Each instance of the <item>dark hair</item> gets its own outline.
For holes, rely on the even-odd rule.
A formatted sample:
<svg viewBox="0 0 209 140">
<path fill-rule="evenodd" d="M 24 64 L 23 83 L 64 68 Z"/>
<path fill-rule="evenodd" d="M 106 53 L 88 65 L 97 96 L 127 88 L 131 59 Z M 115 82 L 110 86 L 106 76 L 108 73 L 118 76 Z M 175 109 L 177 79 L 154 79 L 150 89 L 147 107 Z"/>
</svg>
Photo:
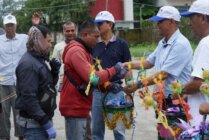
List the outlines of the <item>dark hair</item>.
<svg viewBox="0 0 209 140">
<path fill-rule="evenodd" d="M 39 29 L 44 37 L 45 39 L 47 35 L 47 34 L 51 34 L 50 30 L 46 27 L 42 25 L 34 25 L 35 27 Z"/>
<path fill-rule="evenodd" d="M 85 32 L 90 33 L 94 31 L 95 29 L 96 27 L 97 29 L 97 24 L 93 21 L 95 20 L 90 19 L 85 21 L 79 26 L 78 31 L 79 36 L 80 34 Z"/>
</svg>

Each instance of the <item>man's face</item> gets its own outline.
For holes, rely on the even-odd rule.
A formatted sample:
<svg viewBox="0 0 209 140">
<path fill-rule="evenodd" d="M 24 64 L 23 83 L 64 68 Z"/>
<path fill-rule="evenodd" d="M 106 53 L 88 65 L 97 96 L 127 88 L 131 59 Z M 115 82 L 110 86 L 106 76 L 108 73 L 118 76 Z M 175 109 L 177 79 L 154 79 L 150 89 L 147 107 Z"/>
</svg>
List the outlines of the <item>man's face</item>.
<svg viewBox="0 0 209 140">
<path fill-rule="evenodd" d="M 16 24 L 10 23 L 6 24 L 4 26 L 7 38 L 8 37 L 14 38 L 13 37 L 15 36 L 16 30 Z"/>
<path fill-rule="evenodd" d="M 45 43 L 46 47 L 46 52 L 47 54 L 50 53 L 50 52 L 52 48 L 52 42 L 51 44 L 52 40 L 52 39 L 51 35 L 47 34 L 46 38 L 44 38 L 46 45 Z"/>
<path fill-rule="evenodd" d="M 201 37 L 201 31 L 199 27 L 203 26 L 201 24 L 202 20 L 202 16 L 198 14 L 192 14 L 190 17 L 189 27 L 190 25 L 192 32 L 195 36 Z"/>
<path fill-rule="evenodd" d="M 103 21 L 105 22 L 98 22 L 97 24 L 101 35 L 108 32 L 112 30 L 112 26 L 113 26 L 111 22 Z"/>
<path fill-rule="evenodd" d="M 71 25 L 64 25 L 64 27 L 63 31 L 66 41 L 68 42 L 76 38 L 76 28 L 74 24 L 69 24 Z"/>
<path fill-rule="evenodd" d="M 99 36 L 100 38 L 100 33 L 97 27 L 95 30 L 91 32 L 86 34 L 85 37 L 85 41 L 88 46 L 92 48 L 95 47 L 98 41 Z"/>
<path fill-rule="evenodd" d="M 40 17 L 37 16 L 33 16 L 32 19 L 32 24 L 34 25 L 38 25 L 39 24 L 41 20 Z"/>
<path fill-rule="evenodd" d="M 163 19 L 165 20 L 160 20 L 162 21 L 157 22 L 157 26 L 159 30 L 160 35 L 164 37 L 165 37 L 167 33 L 171 26 L 170 25 L 171 19 Z"/>
</svg>

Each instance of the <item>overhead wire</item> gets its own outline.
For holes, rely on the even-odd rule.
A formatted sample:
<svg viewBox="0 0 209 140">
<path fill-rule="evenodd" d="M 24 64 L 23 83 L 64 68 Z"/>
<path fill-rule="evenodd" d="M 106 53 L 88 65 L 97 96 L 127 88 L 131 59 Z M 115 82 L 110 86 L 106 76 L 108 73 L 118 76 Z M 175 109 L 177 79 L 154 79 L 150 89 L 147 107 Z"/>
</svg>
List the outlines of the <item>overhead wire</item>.
<svg viewBox="0 0 209 140">
<path fill-rule="evenodd" d="M 88 3 L 96 1 L 97 0 L 88 0 L 90 1 L 85 1 L 85 3 L 80 2 L 78 3 L 74 3 L 68 4 L 70 3 L 63 5 L 50 6 L 38 7 L 26 7 L 23 9 L 27 10 L 31 10 L 40 9 L 45 9 L 58 8 L 66 7 L 71 6 L 79 5 Z"/>
</svg>

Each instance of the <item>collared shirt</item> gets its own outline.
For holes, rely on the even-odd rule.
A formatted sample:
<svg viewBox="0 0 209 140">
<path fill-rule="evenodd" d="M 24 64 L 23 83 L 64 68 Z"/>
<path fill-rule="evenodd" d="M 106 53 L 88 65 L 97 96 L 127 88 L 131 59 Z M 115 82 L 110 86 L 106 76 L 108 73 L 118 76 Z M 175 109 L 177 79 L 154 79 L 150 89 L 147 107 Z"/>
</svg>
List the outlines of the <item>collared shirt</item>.
<svg viewBox="0 0 209 140">
<path fill-rule="evenodd" d="M 127 42 L 120 38 L 113 35 L 111 39 L 110 40 L 107 45 L 104 42 L 100 37 L 99 40 L 97 44 L 93 49 L 92 53 L 94 58 L 99 58 L 97 59 L 101 60 L 101 64 L 103 69 L 112 67 L 113 66 L 118 62 L 127 62 L 131 60 L 131 55 L 128 46 Z M 120 84 L 120 79 L 115 76 L 111 79 L 111 82 L 117 82 L 117 80 Z"/>
<path fill-rule="evenodd" d="M 14 38 L 12 39 L 8 39 L 6 36 L 6 34 L 0 36 L 0 84 L 3 85 L 15 85 L 16 81 L 15 70 L 18 63 L 23 54 L 26 52 L 27 48 L 26 49 L 26 44 L 28 40 L 28 36 L 25 34 L 16 34 Z"/>
<path fill-rule="evenodd" d="M 197 77 L 201 79 L 203 79 L 202 75 L 203 71 L 202 68 L 206 70 L 209 70 L 209 35 L 205 37 L 199 42 L 199 43 L 194 53 L 194 55 L 192 63 L 193 70 L 191 75 L 193 76 L 191 77 Z M 200 92 L 199 92 L 195 94 L 193 94 L 188 96 L 188 103 L 190 107 L 189 113 L 191 114 L 193 118 L 190 121 L 192 126 L 199 126 L 203 119 L 203 116 L 199 114 L 199 107 L 201 103 L 205 102 L 209 102 L 209 97 L 205 95 Z M 209 122 L 209 118 L 207 116 L 207 122 Z"/>
<path fill-rule="evenodd" d="M 187 38 L 186 38 L 181 34 L 179 30 L 177 30 L 170 38 L 166 43 L 165 38 L 162 39 L 155 50 L 147 59 L 150 63 L 154 65 L 154 71 L 157 72 L 162 70 L 170 74 L 171 75 L 169 78 L 165 79 L 165 97 L 172 93 L 169 87 L 169 86 L 174 80 L 178 80 L 183 84 L 187 83 L 190 79 L 190 75 L 192 70 L 192 56 L 193 52 L 190 44 Z"/>
</svg>

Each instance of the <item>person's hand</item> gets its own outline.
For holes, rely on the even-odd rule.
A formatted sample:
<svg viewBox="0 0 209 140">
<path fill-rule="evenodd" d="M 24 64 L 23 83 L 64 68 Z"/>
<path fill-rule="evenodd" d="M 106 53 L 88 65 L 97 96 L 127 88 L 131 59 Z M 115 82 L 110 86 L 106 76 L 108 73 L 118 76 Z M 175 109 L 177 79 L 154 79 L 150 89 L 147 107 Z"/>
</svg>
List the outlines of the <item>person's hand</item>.
<svg viewBox="0 0 209 140">
<path fill-rule="evenodd" d="M 120 72 L 122 68 L 122 64 L 123 63 L 120 62 L 116 63 L 114 67 L 116 71 L 117 74 L 120 73 Z"/>
<path fill-rule="evenodd" d="M 122 67 L 122 63 L 120 62 L 119 62 L 114 66 L 116 71 L 116 76 L 120 78 L 124 78 L 125 76 L 128 72 L 128 67 Z"/>
<path fill-rule="evenodd" d="M 43 125 L 43 127 L 47 134 L 49 139 L 53 139 L 56 138 L 56 131 L 51 122 L 52 121 L 48 121 L 47 123 Z"/>
<path fill-rule="evenodd" d="M 135 82 L 130 86 L 125 86 L 123 89 L 124 92 L 128 94 L 135 92 L 138 88 L 138 86 L 137 82 Z"/>
<path fill-rule="evenodd" d="M 57 59 L 56 58 L 52 58 L 49 62 L 51 68 L 51 72 L 55 74 L 58 74 L 61 66 L 61 62 Z"/>
<path fill-rule="evenodd" d="M 209 103 L 205 102 L 206 103 L 202 103 L 199 108 L 199 112 L 202 116 L 203 115 L 209 114 Z"/>
<path fill-rule="evenodd" d="M 111 83 L 113 84 L 109 87 L 109 91 L 113 93 L 117 93 L 123 90 L 123 88 L 120 84 L 116 83 Z"/>
<path fill-rule="evenodd" d="M 128 67 L 130 64 L 130 62 L 124 62 L 126 63 L 122 63 L 122 67 Z"/>
</svg>

